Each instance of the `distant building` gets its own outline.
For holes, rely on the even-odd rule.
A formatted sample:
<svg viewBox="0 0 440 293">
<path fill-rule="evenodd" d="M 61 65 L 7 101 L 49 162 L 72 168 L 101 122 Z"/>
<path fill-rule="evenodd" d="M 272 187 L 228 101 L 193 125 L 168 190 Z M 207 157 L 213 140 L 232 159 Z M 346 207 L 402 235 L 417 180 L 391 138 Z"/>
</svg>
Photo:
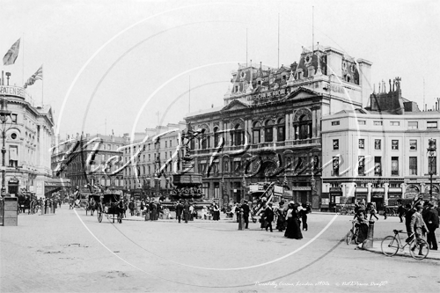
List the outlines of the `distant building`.
<svg viewBox="0 0 440 293">
<path fill-rule="evenodd" d="M 385 84 L 381 84 L 380 92 L 371 94 L 369 106 L 364 109 L 343 110 L 331 115 L 322 117 L 322 142 L 323 146 L 322 165 L 322 202 L 324 208 L 353 203 L 357 200 L 364 200 L 368 202 L 375 202 L 378 208 L 382 209 L 384 204 L 397 205 L 397 199 L 413 198 L 421 195 L 429 200 L 430 181 L 427 149 L 429 139 L 435 139 L 438 147 L 440 136 L 440 112 L 438 102 L 433 110 L 421 112 L 416 104 L 402 97 L 401 92 L 400 79 L 396 78 L 389 86 L 389 91 L 385 89 Z M 433 196 L 438 199 L 440 187 L 439 172 L 439 158 L 437 154 L 433 159 L 434 165 Z"/>
<path fill-rule="evenodd" d="M 90 186 L 100 186 L 106 189 L 123 190 L 123 172 L 114 173 L 123 166 L 123 154 L 122 147 L 126 144 L 127 138 L 110 135 L 103 135 L 99 134 L 93 135 L 88 134 L 84 135 L 77 134 L 74 138 L 69 136 L 64 140 L 58 140 L 58 145 L 52 149 L 52 168 L 55 178 L 65 179 L 69 179 L 72 190 L 78 187 L 81 192 L 90 192 Z"/>
<path fill-rule="evenodd" d="M 5 131 L 5 150 L 4 154 L 5 170 L 5 192 L 16 196 L 22 192 L 30 192 L 34 193 L 38 196 L 44 196 L 44 183 L 51 178 L 50 154 L 49 150 L 52 144 L 54 135 L 53 128 L 54 124 L 52 110 L 49 105 L 39 106 L 33 106 L 26 97 L 25 89 L 21 87 L 4 85 L 4 82 L 0 84 L 0 105 L 2 110 L 1 115 L 2 120 L 0 126 L 2 131 Z"/>
<path fill-rule="evenodd" d="M 132 159 L 133 164 L 124 169 L 124 185 L 126 190 L 130 190 L 130 193 L 139 197 L 159 197 L 161 196 L 168 197 L 171 191 L 171 177 L 176 160 L 174 157 L 178 143 L 178 135 L 187 125 L 183 122 L 177 123 L 170 123 L 165 126 L 158 126 L 154 128 L 146 128 L 145 133 L 136 133 L 133 143 L 127 139 L 126 146 L 132 145 L 134 146 L 125 148 L 124 153 L 124 162 L 127 163 Z M 159 178 L 155 177 L 155 173 L 162 167 L 164 168 Z M 131 158 L 139 152 L 139 156 Z M 152 140 L 156 137 L 160 138 L 155 141 Z"/>
</svg>

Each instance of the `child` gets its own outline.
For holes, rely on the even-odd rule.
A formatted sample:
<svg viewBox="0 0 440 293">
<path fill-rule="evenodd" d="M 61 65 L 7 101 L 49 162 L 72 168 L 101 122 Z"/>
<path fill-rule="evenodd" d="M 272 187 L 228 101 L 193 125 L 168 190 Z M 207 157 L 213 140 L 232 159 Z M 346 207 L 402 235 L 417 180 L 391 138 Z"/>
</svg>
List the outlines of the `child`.
<svg viewBox="0 0 440 293">
<path fill-rule="evenodd" d="M 370 220 L 369 218 L 370 222 L 373 216 L 374 218 L 375 216 L 376 220 L 380 220 L 379 219 L 376 214 L 377 214 L 377 211 L 375 207 L 374 203 L 369 203 L 369 208 L 368 208 L 370 215 Z"/>
</svg>

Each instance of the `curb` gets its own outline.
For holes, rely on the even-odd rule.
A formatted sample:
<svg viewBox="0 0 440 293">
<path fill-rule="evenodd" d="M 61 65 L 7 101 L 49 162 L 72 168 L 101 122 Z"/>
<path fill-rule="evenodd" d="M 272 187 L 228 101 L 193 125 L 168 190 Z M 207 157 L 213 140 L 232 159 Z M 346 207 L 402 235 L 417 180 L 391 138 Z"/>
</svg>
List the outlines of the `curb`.
<svg viewBox="0 0 440 293">
<path fill-rule="evenodd" d="M 382 251 L 376 250 L 377 249 L 365 248 L 360 248 L 358 249 L 363 250 L 378 254 L 382 254 L 383 255 Z M 410 254 L 403 252 L 404 253 L 398 252 L 395 256 L 405 257 L 412 258 Z M 438 256 L 434 256 L 430 254 L 428 254 L 428 256 L 424 259 L 439 260 L 440 260 L 440 255 Z M 386 258 L 390 258 L 392 257 L 388 257 Z M 386 257 L 385 254 L 384 256 Z"/>
</svg>

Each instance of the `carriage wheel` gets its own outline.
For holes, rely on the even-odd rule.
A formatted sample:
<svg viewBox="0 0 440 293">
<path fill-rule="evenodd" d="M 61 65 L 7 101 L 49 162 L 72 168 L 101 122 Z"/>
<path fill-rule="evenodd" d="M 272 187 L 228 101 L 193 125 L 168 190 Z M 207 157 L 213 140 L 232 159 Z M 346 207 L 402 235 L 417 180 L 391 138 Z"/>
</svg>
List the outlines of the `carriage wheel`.
<svg viewBox="0 0 440 293">
<path fill-rule="evenodd" d="M 97 216 L 99 224 L 100 223 L 102 222 L 102 216 L 103 218 L 102 213 L 98 212 Z"/>
</svg>

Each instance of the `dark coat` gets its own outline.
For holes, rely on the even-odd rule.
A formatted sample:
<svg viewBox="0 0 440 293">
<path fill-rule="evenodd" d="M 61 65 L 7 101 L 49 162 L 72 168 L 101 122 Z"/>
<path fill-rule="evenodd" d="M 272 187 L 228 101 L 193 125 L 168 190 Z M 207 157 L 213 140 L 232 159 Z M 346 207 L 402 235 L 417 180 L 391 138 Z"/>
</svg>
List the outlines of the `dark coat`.
<svg viewBox="0 0 440 293">
<path fill-rule="evenodd" d="M 437 210 L 433 208 L 429 208 L 429 209 L 423 211 L 422 215 L 423 217 L 423 219 L 429 230 L 432 230 L 439 227 L 439 218 Z"/>
<path fill-rule="evenodd" d="M 183 205 L 180 203 L 179 202 L 176 206 L 176 213 L 177 215 L 181 215 L 183 210 Z"/>
<path fill-rule="evenodd" d="M 265 210 L 264 213 L 264 217 L 267 222 L 272 222 L 274 218 L 274 213 L 273 208 L 268 206 Z"/>
<path fill-rule="evenodd" d="M 243 209 L 243 215 L 246 216 L 246 215 L 248 216 L 250 212 L 250 208 L 248 204 L 244 203 L 241 206 L 242 211 Z"/>
</svg>

